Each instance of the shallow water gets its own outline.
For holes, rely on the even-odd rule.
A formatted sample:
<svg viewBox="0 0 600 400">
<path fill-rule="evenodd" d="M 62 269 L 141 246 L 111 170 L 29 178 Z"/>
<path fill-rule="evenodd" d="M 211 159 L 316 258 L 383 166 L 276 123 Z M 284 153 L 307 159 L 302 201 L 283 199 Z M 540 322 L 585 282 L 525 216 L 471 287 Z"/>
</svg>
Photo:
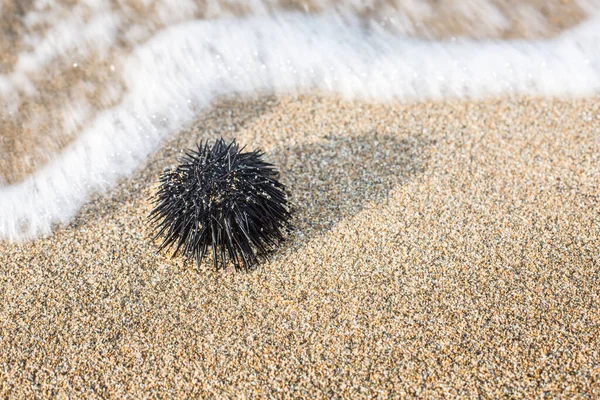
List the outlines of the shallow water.
<svg viewBox="0 0 600 400">
<path fill-rule="evenodd" d="M 0 175 L 5 183 L 0 189 L 0 239 L 21 240 L 51 233 L 53 224 L 69 222 L 91 194 L 109 190 L 119 178 L 128 177 L 164 139 L 189 124 L 218 96 L 235 94 L 250 96 L 263 92 L 278 94 L 317 91 L 373 101 L 410 101 L 514 95 L 576 97 L 596 95 L 600 89 L 600 19 L 593 14 L 594 1 L 570 5 L 567 12 L 548 2 L 504 2 L 484 1 L 431 3 L 402 0 L 382 2 L 375 6 L 353 1 L 251 1 L 241 8 L 224 1 L 193 2 L 135 1 L 112 6 L 100 1 L 87 0 L 71 6 L 51 1 L 2 4 L 5 54 L 0 69 L 0 104 L 1 110 Z"/>
</svg>

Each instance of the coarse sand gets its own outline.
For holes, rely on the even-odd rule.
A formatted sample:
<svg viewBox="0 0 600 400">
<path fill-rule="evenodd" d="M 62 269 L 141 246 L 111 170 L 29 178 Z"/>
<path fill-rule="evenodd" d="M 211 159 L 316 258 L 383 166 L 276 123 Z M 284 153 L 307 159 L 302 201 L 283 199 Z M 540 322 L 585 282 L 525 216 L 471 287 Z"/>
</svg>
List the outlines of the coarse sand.
<svg viewBox="0 0 600 400">
<path fill-rule="evenodd" d="M 0 243 L 0 397 L 152 398 L 229 397 L 458 397 L 591 398 L 600 396 L 600 103 L 598 99 L 566 100 L 516 98 L 471 102 L 454 101 L 388 105 L 354 102 L 317 94 L 276 98 L 265 96 L 243 102 L 224 98 L 185 131 L 173 137 L 132 176 L 107 195 L 94 198 L 71 225 L 59 227 L 51 237 L 20 244 Z M 193 262 L 157 253 L 146 218 L 161 170 L 176 163 L 179 150 L 220 135 L 266 151 L 266 158 L 277 165 L 293 199 L 296 230 L 273 256 L 251 273 L 215 272 L 208 261 L 198 269 Z"/>
</svg>

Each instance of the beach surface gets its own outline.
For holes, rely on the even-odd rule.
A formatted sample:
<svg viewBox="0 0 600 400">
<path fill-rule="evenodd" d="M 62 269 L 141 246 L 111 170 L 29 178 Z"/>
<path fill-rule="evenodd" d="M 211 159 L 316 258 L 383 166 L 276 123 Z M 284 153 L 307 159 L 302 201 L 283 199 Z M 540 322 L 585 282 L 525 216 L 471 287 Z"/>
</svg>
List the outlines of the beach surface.
<svg viewBox="0 0 600 400">
<path fill-rule="evenodd" d="M 51 236 L 24 243 L 0 243 L 0 397 L 30 397 L 138 398 L 211 396 L 220 397 L 484 397 L 563 398 L 600 396 L 600 136 L 600 103 L 597 99 L 569 100 L 526 98 L 384 104 L 346 100 L 323 94 L 258 98 L 250 100 L 221 99 L 188 128 L 170 138 L 136 172 L 108 194 L 94 197 L 71 224 L 59 226 Z M 193 262 L 156 253 L 147 219 L 159 175 L 163 168 L 175 165 L 181 150 L 220 135 L 266 152 L 266 158 L 277 166 L 293 200 L 296 230 L 270 259 L 251 273 L 215 272 L 208 261 L 197 268 Z"/>
<path fill-rule="evenodd" d="M 80 196 L 85 206 L 75 215 L 49 204 L 55 222 L 52 232 L 32 240 L 0 241 L 0 398 L 600 398 L 600 99 L 583 95 L 572 67 L 585 64 L 576 49 L 593 49 L 584 34 L 572 35 L 579 45 L 561 47 L 560 36 L 585 21 L 600 4 L 597 0 L 382 1 L 378 2 L 269 0 L 249 2 L 246 8 L 221 0 L 44 1 L 0 0 L 0 195 L 11 195 L 20 212 L 32 203 L 43 209 L 45 196 L 16 198 L 17 190 L 37 196 L 48 176 L 60 183 L 98 166 L 59 161 L 84 137 L 135 145 L 114 148 L 138 153 L 133 175 L 116 175 L 106 168 L 107 181 Z M 193 20 L 217 21 L 206 30 L 220 39 L 221 19 L 271 14 L 293 12 L 300 26 L 326 30 L 336 17 L 312 24 L 318 15 L 356 18 L 361 29 L 332 31 L 333 50 L 353 49 L 352 43 L 334 44 L 347 33 L 373 40 L 373 55 L 391 43 L 405 50 L 422 41 L 440 41 L 441 54 L 454 45 L 466 64 L 483 49 L 498 49 L 516 60 L 516 72 L 488 65 L 507 81 L 478 75 L 464 77 L 465 91 L 452 82 L 435 96 L 403 95 L 402 86 L 376 92 L 371 96 L 343 96 L 323 83 L 300 90 L 252 92 L 237 97 L 234 56 L 221 69 L 231 90 L 212 98 L 221 88 L 192 74 L 177 82 L 200 82 L 209 94 L 182 127 L 152 138 L 159 144 L 146 159 L 143 135 L 118 134 L 122 120 L 102 117 L 150 111 L 145 102 L 154 81 L 137 86 L 131 82 L 154 66 L 151 62 L 127 75 L 124 65 L 148 49 L 153 37 L 173 25 L 170 38 L 181 39 Z M 183 150 L 220 137 L 266 152 L 264 157 L 279 169 L 292 201 L 294 230 L 271 257 L 251 272 L 215 271 L 210 260 L 201 264 L 157 251 L 148 218 L 161 171 L 176 164 Z M 547 60 L 555 77 L 569 83 L 563 98 L 528 95 L 556 89 L 541 78 L 521 75 L 518 66 L 530 66 Z M 271 50 L 259 39 L 255 44 L 271 62 L 265 83 L 297 73 L 277 66 L 277 56 L 293 54 Z M 11 216 L 0 208 L 0 234 L 12 238 Z M 264 24 L 258 19 L 237 32 L 250 37 Z M 235 56 L 235 41 L 222 40 L 220 52 Z M 429 90 L 439 77 L 415 81 L 416 89 Z M 130 167 L 127 157 L 108 159 L 114 169 Z M 413 72 L 412 60 L 401 60 L 398 69 Z M 89 154 L 114 149 L 81 145 Z M 388 35 L 409 36 L 406 42 L 385 41 Z M 177 77 L 177 61 L 161 65 Z M 350 53 L 346 61 L 364 61 L 362 52 Z M 183 85 L 164 95 L 175 102 Z M 447 79 L 460 79 L 460 70 L 448 70 Z M 277 29 L 291 26 L 265 18 Z M 139 115 L 140 126 L 155 116 Z M 514 84 L 517 90 L 493 90 Z M 423 45 L 434 57 L 437 49 Z M 487 71 L 484 63 L 472 71 Z M 370 81 L 359 82 L 369 91 Z"/>
</svg>

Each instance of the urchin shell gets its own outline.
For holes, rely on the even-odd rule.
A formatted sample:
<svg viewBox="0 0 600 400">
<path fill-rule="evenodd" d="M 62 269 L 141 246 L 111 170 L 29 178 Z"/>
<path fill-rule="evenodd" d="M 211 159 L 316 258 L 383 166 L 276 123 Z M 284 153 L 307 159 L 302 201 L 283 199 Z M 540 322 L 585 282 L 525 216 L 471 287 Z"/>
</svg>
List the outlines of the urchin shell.
<svg viewBox="0 0 600 400">
<path fill-rule="evenodd" d="M 244 152 L 235 141 L 227 143 L 221 138 L 212 145 L 207 141 L 199 144 L 196 150 L 188 150 L 180 160 L 180 164 L 174 170 L 168 169 L 161 175 L 159 188 L 153 199 L 154 207 L 149 218 L 155 227 L 155 239 L 163 237 L 158 251 L 174 247 L 173 257 L 180 253 L 190 258 L 195 258 L 198 266 L 211 247 L 215 268 L 223 267 L 230 261 L 238 268 L 251 269 L 284 239 L 284 232 L 291 228 L 289 208 L 285 186 L 277 180 L 279 174 L 272 164 L 262 161 L 263 152 L 259 150 Z"/>
</svg>

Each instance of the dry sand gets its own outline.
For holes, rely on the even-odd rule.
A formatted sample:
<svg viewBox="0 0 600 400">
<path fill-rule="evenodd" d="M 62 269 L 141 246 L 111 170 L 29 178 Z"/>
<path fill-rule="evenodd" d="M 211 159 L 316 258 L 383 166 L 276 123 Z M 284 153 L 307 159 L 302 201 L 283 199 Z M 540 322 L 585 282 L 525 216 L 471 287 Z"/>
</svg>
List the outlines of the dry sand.
<svg viewBox="0 0 600 400">
<path fill-rule="evenodd" d="M 171 139 L 137 174 L 106 197 L 94 199 L 71 226 L 59 228 L 52 237 L 25 244 L 0 244 L 0 397 L 161 398 L 204 396 L 229 397 L 443 397 L 599 397 L 600 391 L 600 104 L 599 99 L 563 101 L 522 98 L 484 101 L 383 105 L 344 101 L 330 97 L 309 96 L 244 102 L 224 101 L 200 118 L 191 129 Z M 273 258 L 252 273 L 216 273 L 207 262 L 198 270 L 193 263 L 156 254 L 146 219 L 157 178 L 162 168 L 174 164 L 179 150 L 220 134 L 263 149 L 279 167 L 294 199 L 296 232 Z"/>
</svg>

